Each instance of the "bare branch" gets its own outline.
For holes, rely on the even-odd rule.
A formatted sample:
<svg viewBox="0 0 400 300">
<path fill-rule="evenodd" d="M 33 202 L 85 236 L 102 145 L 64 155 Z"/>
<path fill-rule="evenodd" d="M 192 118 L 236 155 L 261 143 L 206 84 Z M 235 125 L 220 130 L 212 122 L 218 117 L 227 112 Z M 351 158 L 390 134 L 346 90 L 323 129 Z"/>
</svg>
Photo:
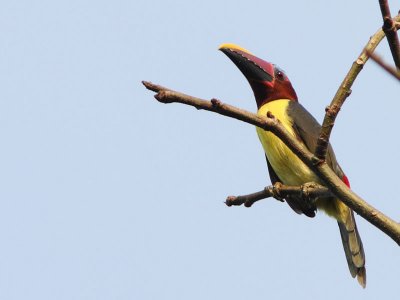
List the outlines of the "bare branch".
<svg viewBox="0 0 400 300">
<path fill-rule="evenodd" d="M 246 207 L 250 207 L 256 202 L 263 199 L 272 197 L 279 201 L 284 202 L 283 199 L 289 196 L 294 196 L 301 197 L 303 201 L 308 202 L 314 202 L 316 198 L 331 197 L 332 195 L 328 188 L 319 185 L 315 183 L 307 183 L 300 186 L 288 186 L 278 182 L 273 185 L 265 187 L 262 191 L 246 195 L 238 196 L 228 196 L 225 202 L 227 206 L 239 206 L 243 204 Z"/>
<path fill-rule="evenodd" d="M 320 160 L 288 132 L 281 123 L 270 114 L 265 117 L 257 115 L 224 103 L 215 99 L 208 101 L 190 96 L 144 81 L 142 83 L 149 89 L 157 93 L 154 98 L 163 103 L 168 103 L 177 102 L 214 112 L 240 120 L 259 127 L 267 131 L 270 131 L 282 140 L 309 168 L 313 170 L 327 188 L 339 199 L 349 207 L 389 236 L 400 245 L 400 224 L 394 221 L 366 202 L 347 187 L 337 176 L 331 169 L 326 162 Z"/>
<path fill-rule="evenodd" d="M 353 63 L 349 71 L 340 86 L 330 104 L 326 109 L 326 112 L 319 137 L 317 142 L 317 146 L 315 150 L 316 157 L 321 160 L 325 160 L 330 137 L 336 118 L 347 97 L 351 94 L 351 87 L 360 72 L 368 59 L 367 51 L 373 52 L 385 35 L 382 29 L 379 29 L 371 38 L 360 55 Z M 397 22 L 400 21 L 400 16 L 396 16 L 393 20 Z"/>
<path fill-rule="evenodd" d="M 300 157 L 303 157 L 314 164 L 319 164 L 320 162 L 309 150 L 290 135 L 287 131 L 273 115 L 269 113 L 266 117 L 260 116 L 247 111 L 222 102 L 216 99 L 212 99 L 209 101 L 186 95 L 182 93 L 171 90 L 162 86 L 151 83 L 152 82 L 142 81 L 146 88 L 158 93 L 154 96 L 160 103 L 169 103 L 176 102 L 192 106 L 198 109 L 203 109 L 243 121 L 250 124 L 257 126 L 267 131 L 271 131 L 281 139 L 294 153 Z"/>
<path fill-rule="evenodd" d="M 390 74 L 398 80 L 400 81 L 400 72 L 396 70 L 396 69 L 384 62 L 382 58 L 379 56 L 373 53 L 374 52 L 367 51 L 367 55 L 375 62 Z"/>
<path fill-rule="evenodd" d="M 396 23 L 393 19 L 392 21 L 389 5 L 387 0 L 379 0 L 380 7 L 384 24 L 383 23 L 382 29 L 386 35 L 393 59 L 398 70 L 400 70 L 400 46 L 399 39 L 397 33 L 397 28 Z"/>
</svg>

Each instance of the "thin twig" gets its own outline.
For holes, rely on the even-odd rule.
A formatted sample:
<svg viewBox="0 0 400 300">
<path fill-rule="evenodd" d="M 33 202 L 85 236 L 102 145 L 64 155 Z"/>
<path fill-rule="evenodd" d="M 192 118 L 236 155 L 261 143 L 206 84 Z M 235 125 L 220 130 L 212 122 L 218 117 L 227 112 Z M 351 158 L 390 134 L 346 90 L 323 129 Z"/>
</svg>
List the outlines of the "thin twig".
<svg viewBox="0 0 400 300">
<path fill-rule="evenodd" d="M 398 70 L 400 70 L 400 45 L 395 22 L 391 17 L 389 5 L 387 0 L 379 0 L 380 7 L 382 15 L 383 21 L 384 22 L 382 28 L 386 35 L 393 59 Z"/>
<path fill-rule="evenodd" d="M 336 118 L 347 97 L 351 94 L 351 87 L 364 65 L 368 59 L 367 51 L 373 52 L 385 35 L 382 29 L 379 29 L 371 38 L 360 55 L 353 63 L 349 71 L 340 86 L 330 104 L 326 109 L 326 112 L 315 151 L 316 157 L 321 160 L 325 160 L 330 137 Z M 396 16 L 393 21 L 400 21 L 400 16 Z"/>
<path fill-rule="evenodd" d="M 315 173 L 322 182 L 335 196 L 365 219 L 385 233 L 400 245 L 400 225 L 396 222 L 369 204 L 349 189 L 324 161 L 321 161 L 302 144 L 286 130 L 282 124 L 271 115 L 264 117 L 260 116 L 221 102 L 215 99 L 208 101 L 180 93 L 149 82 L 141 82 L 150 90 L 156 92 L 155 98 L 162 103 L 168 103 L 177 102 L 214 112 L 240 120 L 259 127 L 267 131 L 270 131 L 283 141 L 291 150 L 296 155 Z"/>
<path fill-rule="evenodd" d="M 307 183 L 300 186 L 287 186 L 278 182 L 273 185 L 265 187 L 262 191 L 246 195 L 238 196 L 228 196 L 225 202 L 227 206 L 238 206 L 243 205 L 246 207 L 250 207 L 256 202 L 263 199 L 268 198 L 273 198 L 279 201 L 283 202 L 283 199 L 289 196 L 294 196 L 301 197 L 304 202 L 309 201 L 313 202 L 317 198 L 332 197 L 332 193 L 330 192 L 328 188 L 319 185 L 315 183 Z"/>
<path fill-rule="evenodd" d="M 400 81 L 400 72 L 388 64 L 384 62 L 384 60 L 379 56 L 373 53 L 374 52 L 367 51 L 367 55 L 375 62 L 390 74 L 398 80 Z"/>
</svg>

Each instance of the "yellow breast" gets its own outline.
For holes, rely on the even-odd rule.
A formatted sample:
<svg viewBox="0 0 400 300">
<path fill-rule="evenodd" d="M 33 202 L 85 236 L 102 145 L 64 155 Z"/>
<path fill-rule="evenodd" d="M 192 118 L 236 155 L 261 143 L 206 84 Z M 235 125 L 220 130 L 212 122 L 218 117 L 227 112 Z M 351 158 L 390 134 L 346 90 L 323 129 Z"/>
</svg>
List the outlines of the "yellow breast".
<svg viewBox="0 0 400 300">
<path fill-rule="evenodd" d="M 257 133 L 261 142 L 267 157 L 273 169 L 283 183 L 289 185 L 299 185 L 311 181 L 318 182 L 316 175 L 277 137 L 273 133 L 265 131 L 262 129 L 257 127 Z M 294 132 L 291 121 L 287 114 L 287 110 L 290 100 L 284 99 L 279 100 L 275 100 L 263 105 L 258 111 L 258 115 L 266 116 L 267 112 L 270 111 L 293 136 Z"/>
</svg>

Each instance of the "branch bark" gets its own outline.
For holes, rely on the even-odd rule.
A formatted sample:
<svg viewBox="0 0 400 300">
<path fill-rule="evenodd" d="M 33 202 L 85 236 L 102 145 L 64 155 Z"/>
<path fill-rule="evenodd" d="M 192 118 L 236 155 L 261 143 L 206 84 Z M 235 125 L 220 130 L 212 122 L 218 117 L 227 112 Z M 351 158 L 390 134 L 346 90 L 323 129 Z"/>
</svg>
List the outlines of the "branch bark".
<svg viewBox="0 0 400 300">
<path fill-rule="evenodd" d="M 146 88 L 157 93 L 154 98 L 163 103 L 168 103 L 177 102 L 196 107 L 198 109 L 203 109 L 240 120 L 259 127 L 265 130 L 270 131 L 278 137 L 311 169 L 316 173 L 326 187 L 339 199 L 361 216 L 393 239 L 396 243 L 400 245 L 400 225 L 396 222 L 366 202 L 347 187 L 336 175 L 330 168 L 325 161 L 322 161 L 296 140 L 273 115 L 270 114 L 265 117 L 257 115 L 224 103 L 215 99 L 208 101 L 198 98 L 186 95 L 149 82 L 142 81 Z"/>
<path fill-rule="evenodd" d="M 349 71 L 340 86 L 330 104 L 326 109 L 326 113 L 322 125 L 320 135 L 317 142 L 317 146 L 315 150 L 316 157 L 321 160 L 325 160 L 330 137 L 336 118 L 342 106 L 347 98 L 351 93 L 351 87 L 368 59 L 367 51 L 373 52 L 382 39 L 384 38 L 385 34 L 382 29 L 379 29 L 370 39 L 359 56 L 353 63 Z M 400 16 L 398 15 L 392 20 L 396 22 L 400 21 Z"/>
<path fill-rule="evenodd" d="M 393 59 L 398 70 L 400 70 L 400 46 L 399 39 L 397 34 L 396 21 L 391 18 L 390 8 L 389 7 L 388 0 L 379 0 L 380 7 L 382 15 L 383 21 L 384 22 L 382 28 L 387 38 L 388 42 L 392 55 Z"/>
</svg>

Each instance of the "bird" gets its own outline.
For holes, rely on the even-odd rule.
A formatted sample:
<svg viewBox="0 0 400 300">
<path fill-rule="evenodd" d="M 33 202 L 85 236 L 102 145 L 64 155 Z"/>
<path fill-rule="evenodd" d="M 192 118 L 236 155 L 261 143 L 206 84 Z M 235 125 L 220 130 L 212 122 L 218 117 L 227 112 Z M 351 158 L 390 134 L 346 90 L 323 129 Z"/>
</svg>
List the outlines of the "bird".
<svg viewBox="0 0 400 300">
<path fill-rule="evenodd" d="M 238 67 L 249 83 L 253 92 L 258 109 L 257 114 L 261 116 L 273 115 L 284 126 L 286 130 L 309 150 L 314 153 L 321 127 L 317 120 L 299 103 L 296 93 L 285 72 L 276 65 L 257 57 L 247 50 L 235 44 L 223 44 L 218 48 Z M 362 242 L 357 227 L 353 211 L 342 202 L 334 197 L 319 198 L 311 205 L 300 198 L 291 196 L 285 199 L 289 206 L 297 213 L 311 217 L 315 216 L 316 211 L 324 211 L 327 215 L 336 219 L 337 221 L 348 266 L 352 277 L 357 279 L 360 285 L 365 288 L 366 280 L 365 255 Z M 256 127 L 258 136 L 264 150 L 270 178 L 273 185 L 277 182 L 287 185 L 302 185 L 309 182 L 323 184 L 316 174 L 297 157 L 279 138 L 269 131 Z M 326 160 L 329 166 L 342 181 L 350 188 L 349 180 L 338 163 L 331 145 L 328 145 Z"/>
</svg>

